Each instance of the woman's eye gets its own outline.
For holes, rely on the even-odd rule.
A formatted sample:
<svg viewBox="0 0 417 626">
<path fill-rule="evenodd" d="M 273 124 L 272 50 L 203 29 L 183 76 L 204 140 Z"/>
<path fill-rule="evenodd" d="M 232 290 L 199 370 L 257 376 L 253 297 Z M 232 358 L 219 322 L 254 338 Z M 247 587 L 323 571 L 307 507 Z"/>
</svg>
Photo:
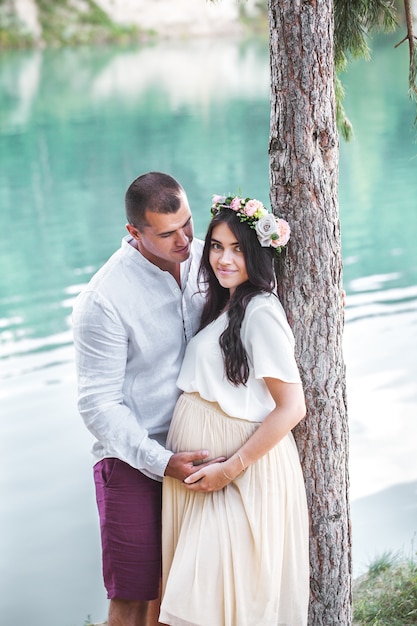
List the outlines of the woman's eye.
<svg viewBox="0 0 417 626">
<path fill-rule="evenodd" d="M 212 242 L 211 244 L 211 248 L 214 250 L 218 250 L 222 248 L 221 247 L 218 243 Z"/>
</svg>

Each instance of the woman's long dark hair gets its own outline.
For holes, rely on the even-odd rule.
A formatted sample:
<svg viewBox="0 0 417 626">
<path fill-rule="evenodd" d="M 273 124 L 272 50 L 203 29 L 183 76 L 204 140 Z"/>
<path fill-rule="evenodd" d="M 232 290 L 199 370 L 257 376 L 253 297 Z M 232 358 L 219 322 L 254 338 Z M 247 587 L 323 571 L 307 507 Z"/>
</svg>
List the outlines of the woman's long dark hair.
<svg viewBox="0 0 417 626">
<path fill-rule="evenodd" d="M 228 380 L 235 385 L 246 384 L 249 376 L 249 369 L 247 355 L 242 342 L 240 332 L 242 323 L 246 309 L 251 299 L 256 295 L 262 293 L 270 293 L 274 291 L 276 281 L 274 269 L 274 249 L 270 247 L 261 247 L 255 231 L 246 223 L 241 222 L 234 211 L 230 209 L 222 209 L 211 220 L 205 240 L 201 263 L 199 270 L 199 278 L 203 286 L 202 290 L 205 294 L 206 298 L 200 325 L 200 330 L 205 327 L 218 317 L 226 305 L 229 323 L 219 339 Z M 238 286 L 229 302 L 229 290 L 220 285 L 210 265 L 209 258 L 213 230 L 219 223 L 226 223 L 240 244 L 245 259 L 248 281 Z"/>
</svg>

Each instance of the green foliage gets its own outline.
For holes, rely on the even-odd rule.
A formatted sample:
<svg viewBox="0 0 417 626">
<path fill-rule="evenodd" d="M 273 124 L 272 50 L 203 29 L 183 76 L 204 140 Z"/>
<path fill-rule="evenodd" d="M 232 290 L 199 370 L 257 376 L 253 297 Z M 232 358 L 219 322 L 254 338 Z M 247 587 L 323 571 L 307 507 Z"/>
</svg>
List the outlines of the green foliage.
<svg viewBox="0 0 417 626">
<path fill-rule="evenodd" d="M 336 111 L 336 123 L 338 129 L 345 141 L 349 141 L 352 137 L 353 133 L 352 125 L 347 117 L 344 109 L 342 103 L 345 94 L 343 86 L 341 80 L 337 74 L 335 77 L 335 89 Z"/>
<path fill-rule="evenodd" d="M 371 32 L 380 30 L 384 32 L 392 32 L 397 26 L 395 5 L 393 0 L 334 0 L 334 28 L 335 64 L 337 72 L 345 68 L 349 54 L 355 58 L 360 57 L 369 58 L 370 52 L 367 41 L 367 37 Z"/>
<path fill-rule="evenodd" d="M 11 3 L 0 0 L 0 49 L 12 49 L 29 47 L 33 45 L 33 37 L 24 31 L 21 24 L 14 11 Z"/>
<path fill-rule="evenodd" d="M 77 5 L 71 0 L 36 0 L 39 20 L 42 32 L 42 42 L 49 46 L 71 45 L 116 42 L 120 43 L 139 39 L 139 29 L 135 26 L 122 26 L 115 24 L 105 12 L 92 0 L 85 0 Z M 39 43 L 32 34 L 26 32 L 24 24 L 19 21 L 12 2 L 0 1 L 0 49 L 33 47 Z"/>
<path fill-rule="evenodd" d="M 106 13 L 92 0 L 86 0 L 84 4 L 77 8 L 68 0 L 56 0 L 52 3 L 48 0 L 37 0 L 40 21 L 42 28 L 43 39 L 47 45 L 60 45 L 64 44 L 71 45 L 120 41 L 124 39 L 129 39 L 137 34 L 138 30 L 134 27 L 122 27 L 114 24 Z"/>
<path fill-rule="evenodd" d="M 255 4 L 256 13 L 248 13 L 246 5 L 247 5 L 246 0 L 238 0 L 239 20 L 246 28 L 248 33 L 264 36 L 268 35 L 268 0 L 258 0 Z M 212 2 L 216 2 L 218 0 L 211 0 Z"/>
<path fill-rule="evenodd" d="M 356 58 L 361 57 L 370 59 L 370 50 L 366 39 L 372 31 L 379 30 L 386 32 L 394 30 L 397 24 L 396 19 L 396 10 L 393 0 L 334 0 L 334 52 L 336 76 L 335 84 L 336 104 L 336 118 L 337 126 L 344 139 L 348 141 L 352 136 L 352 126 L 346 115 L 342 103 L 344 96 L 344 90 L 338 74 L 346 68 L 349 56 Z"/>
<path fill-rule="evenodd" d="M 415 560 L 401 560 L 390 553 L 386 553 L 371 564 L 366 575 L 360 578 L 354 587 L 353 596 L 353 615 L 355 626 L 361 626 L 371 625 L 378 626 L 409 626 L 417 624 L 417 564 Z"/>
</svg>

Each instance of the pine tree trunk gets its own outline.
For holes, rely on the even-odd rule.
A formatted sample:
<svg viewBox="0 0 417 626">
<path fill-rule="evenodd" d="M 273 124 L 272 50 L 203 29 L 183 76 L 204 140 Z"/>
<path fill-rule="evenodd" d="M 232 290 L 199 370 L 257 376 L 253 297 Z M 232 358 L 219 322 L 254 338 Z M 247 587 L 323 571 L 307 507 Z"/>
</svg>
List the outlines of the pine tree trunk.
<svg viewBox="0 0 417 626">
<path fill-rule="evenodd" d="M 297 428 L 295 434 L 305 477 L 310 515 L 310 539 L 311 585 L 309 624 L 313 626 L 351 625 L 351 541 L 348 494 L 348 431 L 345 386 L 345 371 L 342 352 L 343 312 L 341 300 L 342 268 L 337 188 L 338 182 L 338 138 L 335 117 L 333 42 L 333 2 L 329 0 L 269 0 L 271 87 L 270 170 L 272 208 L 291 223 L 292 235 L 285 258 L 281 261 L 279 293 L 296 338 L 297 356 L 305 391 L 308 411 L 307 416 Z"/>
</svg>

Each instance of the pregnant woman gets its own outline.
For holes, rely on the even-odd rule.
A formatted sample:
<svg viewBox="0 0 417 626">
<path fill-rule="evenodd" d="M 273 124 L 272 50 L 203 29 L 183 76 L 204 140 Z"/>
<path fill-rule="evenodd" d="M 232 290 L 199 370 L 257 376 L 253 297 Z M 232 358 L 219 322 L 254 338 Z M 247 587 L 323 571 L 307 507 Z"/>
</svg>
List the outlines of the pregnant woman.
<svg viewBox="0 0 417 626">
<path fill-rule="evenodd" d="M 164 477 L 163 492 L 163 597 L 159 622 L 173 626 L 306 626 L 309 593 L 308 518 L 305 489 L 298 453 L 291 431 L 305 415 L 304 395 L 294 355 L 294 339 L 283 309 L 276 295 L 274 257 L 289 240 L 289 225 L 267 211 L 258 200 L 234 196 L 213 196 L 212 217 L 207 233 L 200 270 L 200 282 L 206 298 L 200 329 L 188 345 L 177 385 L 184 392 L 178 400 L 168 437 L 168 446 L 173 452 L 208 448 L 213 458 L 224 457 L 225 461 L 203 466 L 182 482 Z"/>
</svg>

